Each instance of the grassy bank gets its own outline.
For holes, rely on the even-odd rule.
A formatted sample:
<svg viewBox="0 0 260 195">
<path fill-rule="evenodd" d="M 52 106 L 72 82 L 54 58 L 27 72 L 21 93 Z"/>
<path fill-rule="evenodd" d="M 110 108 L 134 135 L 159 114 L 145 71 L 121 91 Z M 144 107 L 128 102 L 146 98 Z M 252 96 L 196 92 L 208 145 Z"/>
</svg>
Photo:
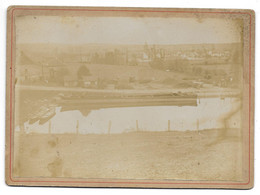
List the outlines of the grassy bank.
<svg viewBox="0 0 260 195">
<path fill-rule="evenodd" d="M 61 177 L 84 178 L 105 178 L 138 179 L 178 179 L 191 180 L 195 179 L 204 180 L 238 180 L 242 178 L 242 156 L 241 141 L 239 137 L 235 136 L 226 137 L 223 139 L 219 139 L 219 133 L 215 130 L 206 130 L 199 132 L 192 131 L 182 132 L 138 132 L 121 134 L 105 135 L 84 135 L 66 134 L 60 135 L 34 134 L 20 135 L 16 132 L 15 141 L 15 152 L 14 175 L 21 177 Z"/>
</svg>

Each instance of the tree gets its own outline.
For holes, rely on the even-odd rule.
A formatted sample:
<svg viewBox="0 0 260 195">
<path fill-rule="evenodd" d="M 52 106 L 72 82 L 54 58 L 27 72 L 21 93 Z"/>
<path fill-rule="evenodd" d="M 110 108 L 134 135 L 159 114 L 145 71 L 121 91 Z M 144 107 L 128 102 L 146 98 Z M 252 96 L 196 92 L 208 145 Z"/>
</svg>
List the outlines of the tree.
<svg viewBox="0 0 260 195">
<path fill-rule="evenodd" d="M 82 80 L 84 76 L 88 76 L 91 75 L 91 74 L 88 68 L 84 65 L 83 65 L 81 66 L 80 66 L 77 72 L 78 80 Z"/>
</svg>

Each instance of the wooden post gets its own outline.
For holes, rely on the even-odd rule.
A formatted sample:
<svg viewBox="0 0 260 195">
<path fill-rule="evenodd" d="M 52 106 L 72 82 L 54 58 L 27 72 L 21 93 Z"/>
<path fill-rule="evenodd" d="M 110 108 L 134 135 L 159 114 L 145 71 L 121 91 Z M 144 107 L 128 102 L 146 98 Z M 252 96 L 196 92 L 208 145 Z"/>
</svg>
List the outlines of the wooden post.
<svg viewBox="0 0 260 195">
<path fill-rule="evenodd" d="M 136 131 L 139 131 L 138 120 L 136 120 Z"/>
<path fill-rule="evenodd" d="M 199 132 L 199 119 L 197 119 L 197 123 L 196 127 Z"/>
<path fill-rule="evenodd" d="M 78 136 L 79 132 L 79 120 L 77 120 L 76 129 L 76 133 Z"/>
<path fill-rule="evenodd" d="M 170 131 L 170 120 L 168 120 L 168 131 Z"/>
<path fill-rule="evenodd" d="M 110 134 L 112 123 L 110 119 L 109 121 L 108 130 L 108 134 Z"/>
<path fill-rule="evenodd" d="M 24 123 L 21 123 L 20 126 L 20 134 L 25 134 L 25 130 Z"/>
<path fill-rule="evenodd" d="M 48 133 L 51 134 L 51 120 L 49 120 L 49 126 Z"/>
</svg>

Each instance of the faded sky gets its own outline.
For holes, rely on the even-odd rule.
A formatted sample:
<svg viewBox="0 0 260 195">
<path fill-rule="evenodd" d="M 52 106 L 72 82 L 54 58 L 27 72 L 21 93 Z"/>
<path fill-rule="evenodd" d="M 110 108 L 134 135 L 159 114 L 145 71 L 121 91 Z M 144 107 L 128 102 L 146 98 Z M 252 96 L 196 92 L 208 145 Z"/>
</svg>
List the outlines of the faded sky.
<svg viewBox="0 0 260 195">
<path fill-rule="evenodd" d="M 119 17 L 71 17 L 49 16 L 39 16 L 35 17 L 31 16 L 22 16 L 15 19 L 17 37 L 16 39 L 17 43 L 56 43 L 79 44 L 89 43 L 104 44 L 144 44 L 145 41 L 149 44 L 189 44 L 212 43 L 225 43 L 240 42 L 240 34 L 241 28 L 236 21 L 230 20 L 209 18 L 201 20 L 190 18 L 141 18 Z"/>
</svg>

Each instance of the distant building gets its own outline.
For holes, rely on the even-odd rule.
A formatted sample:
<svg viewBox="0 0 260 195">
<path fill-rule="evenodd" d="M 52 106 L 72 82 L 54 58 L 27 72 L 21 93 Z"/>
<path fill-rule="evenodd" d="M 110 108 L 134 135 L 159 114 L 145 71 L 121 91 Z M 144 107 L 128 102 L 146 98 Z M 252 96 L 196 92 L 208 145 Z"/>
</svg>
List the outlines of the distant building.
<svg viewBox="0 0 260 195">
<path fill-rule="evenodd" d="M 145 66 L 149 66 L 151 61 L 151 60 L 147 54 L 148 53 L 143 52 L 142 54 L 142 58 L 140 58 L 137 60 L 138 64 L 138 65 Z"/>
<path fill-rule="evenodd" d="M 76 76 L 64 76 L 64 86 L 67 87 L 76 87 L 78 84 L 78 80 Z"/>
<path fill-rule="evenodd" d="M 82 81 L 83 88 L 84 87 L 94 87 L 96 88 L 98 84 L 98 77 L 96 76 L 83 76 Z"/>
<path fill-rule="evenodd" d="M 112 90 L 115 89 L 115 84 L 108 84 L 106 87 L 106 89 Z"/>
</svg>

